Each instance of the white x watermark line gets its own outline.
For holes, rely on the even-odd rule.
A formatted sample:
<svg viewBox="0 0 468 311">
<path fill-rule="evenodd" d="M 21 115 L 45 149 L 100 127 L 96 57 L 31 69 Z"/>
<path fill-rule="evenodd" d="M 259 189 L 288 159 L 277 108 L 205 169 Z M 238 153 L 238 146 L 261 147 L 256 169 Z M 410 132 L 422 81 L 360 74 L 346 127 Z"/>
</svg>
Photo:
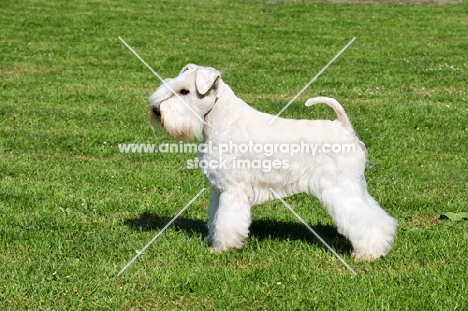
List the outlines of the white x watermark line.
<svg viewBox="0 0 468 311">
<path fill-rule="evenodd" d="M 343 52 L 353 43 L 356 38 L 357 37 L 354 37 L 334 58 L 324 67 L 322 69 L 315 77 L 313 77 L 311 81 L 305 85 L 301 91 L 281 109 L 279 113 L 271 120 L 270 120 L 268 124 L 270 124 L 274 122 L 292 103 L 322 74 Z"/>
<path fill-rule="evenodd" d="M 117 277 L 121 275 L 140 255 L 142 255 L 145 250 L 163 233 L 180 215 L 198 198 L 206 188 L 204 188 L 199 192 L 198 192 L 196 196 L 189 201 L 186 206 L 183 207 L 160 231 L 143 247 L 140 251 L 136 250 L 137 255 L 134 256 L 133 259 L 128 262 L 120 271 L 117 275 Z"/>
<path fill-rule="evenodd" d="M 180 100 L 181 100 L 188 109 L 204 124 L 206 124 L 202 117 L 199 116 L 185 101 L 185 100 L 180 97 L 162 78 L 159 74 L 155 71 L 137 54 L 132 47 L 130 47 L 119 35 L 118 39 L 136 56 L 153 74 L 167 87 L 168 87 L 171 92 Z"/>
<path fill-rule="evenodd" d="M 270 191 L 293 213 L 293 215 L 301 221 L 316 237 L 319 241 L 327 247 L 329 251 L 333 253 L 345 266 L 353 275 L 357 275 L 357 273 L 346 263 L 342 257 L 337 254 L 317 233 L 291 208 L 273 189 L 269 188 Z"/>
</svg>

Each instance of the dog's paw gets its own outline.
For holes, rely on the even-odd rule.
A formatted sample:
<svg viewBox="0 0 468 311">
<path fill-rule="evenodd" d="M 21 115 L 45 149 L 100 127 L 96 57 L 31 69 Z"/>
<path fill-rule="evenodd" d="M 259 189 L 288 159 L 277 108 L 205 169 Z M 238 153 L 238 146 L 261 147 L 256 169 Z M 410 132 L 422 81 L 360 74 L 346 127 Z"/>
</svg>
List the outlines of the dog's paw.
<svg viewBox="0 0 468 311">
<path fill-rule="evenodd" d="M 209 249 L 211 254 L 215 254 L 219 253 L 218 254 L 226 251 L 226 249 L 224 249 L 216 247 L 210 247 Z"/>
<path fill-rule="evenodd" d="M 378 256 L 370 254 L 371 253 L 361 252 L 354 252 L 353 251 L 352 256 L 356 261 L 373 261 L 377 259 L 382 257 L 383 256 Z"/>
</svg>

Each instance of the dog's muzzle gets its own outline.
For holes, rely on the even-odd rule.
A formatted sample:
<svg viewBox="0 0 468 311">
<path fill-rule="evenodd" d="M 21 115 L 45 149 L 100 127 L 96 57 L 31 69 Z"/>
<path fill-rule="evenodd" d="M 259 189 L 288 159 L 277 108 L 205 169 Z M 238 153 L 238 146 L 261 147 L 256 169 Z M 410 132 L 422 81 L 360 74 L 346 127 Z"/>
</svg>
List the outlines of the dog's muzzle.
<svg viewBox="0 0 468 311">
<path fill-rule="evenodd" d="M 151 108 L 151 110 L 156 117 L 160 118 L 161 116 L 160 106 L 153 105 Z"/>
<path fill-rule="evenodd" d="M 151 127 L 154 128 L 154 127 L 156 123 L 162 123 L 160 107 L 159 105 L 150 105 L 150 107 L 148 109 L 148 119 Z"/>
</svg>

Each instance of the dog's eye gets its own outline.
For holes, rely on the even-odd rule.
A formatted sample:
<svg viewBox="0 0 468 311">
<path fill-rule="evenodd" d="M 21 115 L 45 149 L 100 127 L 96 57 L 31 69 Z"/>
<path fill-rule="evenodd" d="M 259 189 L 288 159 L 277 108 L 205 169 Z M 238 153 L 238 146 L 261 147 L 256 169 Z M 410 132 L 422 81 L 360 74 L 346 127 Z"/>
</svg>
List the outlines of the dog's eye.
<svg viewBox="0 0 468 311">
<path fill-rule="evenodd" d="M 186 89 L 181 89 L 179 93 L 182 95 L 186 95 L 190 93 L 190 91 Z"/>
</svg>

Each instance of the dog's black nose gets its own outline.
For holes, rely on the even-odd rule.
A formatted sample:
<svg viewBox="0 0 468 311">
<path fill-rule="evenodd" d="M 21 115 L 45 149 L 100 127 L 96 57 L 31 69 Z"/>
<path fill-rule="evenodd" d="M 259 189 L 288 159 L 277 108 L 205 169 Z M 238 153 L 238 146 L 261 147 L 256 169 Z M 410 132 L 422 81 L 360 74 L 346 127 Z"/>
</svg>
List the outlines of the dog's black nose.
<svg viewBox="0 0 468 311">
<path fill-rule="evenodd" d="M 161 115 L 160 109 L 159 105 L 157 106 L 153 106 L 152 108 L 152 112 L 158 117 L 162 116 Z"/>
</svg>

